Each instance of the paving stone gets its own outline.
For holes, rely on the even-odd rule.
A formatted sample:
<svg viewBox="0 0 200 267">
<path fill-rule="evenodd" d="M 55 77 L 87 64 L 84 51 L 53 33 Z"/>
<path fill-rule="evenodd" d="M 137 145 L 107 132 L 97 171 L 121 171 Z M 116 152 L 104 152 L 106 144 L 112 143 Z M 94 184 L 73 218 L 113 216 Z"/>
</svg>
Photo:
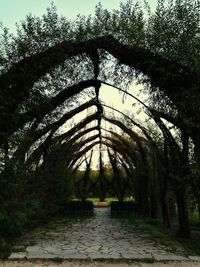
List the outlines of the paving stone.
<svg viewBox="0 0 200 267">
<path fill-rule="evenodd" d="M 46 227 L 41 227 L 19 239 L 16 245 L 19 246 L 26 246 L 27 256 L 28 259 L 50 259 L 54 258 L 77 259 L 85 259 L 89 258 L 94 259 L 119 259 L 123 258 L 128 259 L 152 259 L 152 253 L 154 259 L 161 260 L 181 260 L 185 258 L 172 253 L 166 252 L 167 248 L 158 244 L 150 239 L 149 235 L 136 232 L 135 227 L 129 226 L 126 220 L 124 220 L 110 217 L 110 208 L 100 208 L 95 210 L 95 214 L 92 218 L 76 219 L 72 220 L 68 219 L 51 225 Z"/>
<path fill-rule="evenodd" d="M 140 259 L 138 260 L 143 259 L 153 259 L 152 255 L 150 254 L 146 254 L 132 253 L 122 253 L 122 258 L 127 259 L 131 259 L 135 260 Z"/>
<path fill-rule="evenodd" d="M 122 259 L 122 256 L 120 254 L 116 253 L 107 254 L 99 253 L 94 253 L 92 254 L 93 253 L 89 254 L 89 258 L 94 260 L 103 259 L 108 259 L 106 260 L 113 259 Z"/>
<path fill-rule="evenodd" d="M 193 261 L 200 261 L 200 256 L 188 256 L 189 259 Z"/>
<path fill-rule="evenodd" d="M 28 253 L 27 258 L 28 259 L 53 259 L 58 257 L 58 255 L 55 255 L 50 253 L 46 253 L 42 251 L 40 253 L 38 252 L 32 252 Z"/>
<path fill-rule="evenodd" d="M 35 252 L 39 251 L 39 253 L 42 249 L 42 246 L 39 246 L 36 245 L 32 246 L 28 246 L 26 249 L 26 250 L 28 253 L 31 252 Z"/>
<path fill-rule="evenodd" d="M 22 245 L 16 245 L 15 247 L 14 245 L 14 250 L 19 252 L 23 252 L 25 250 L 26 246 Z"/>
<path fill-rule="evenodd" d="M 80 260 L 84 259 L 88 259 L 88 255 L 86 254 L 77 253 L 73 254 L 75 253 L 69 254 L 64 253 L 60 254 L 60 257 L 64 259 L 80 259 Z"/>
<path fill-rule="evenodd" d="M 188 259 L 189 258 L 182 256 L 173 254 L 169 254 L 163 255 L 165 254 L 161 255 L 163 254 L 153 254 L 153 258 L 157 261 L 187 261 Z"/>
<path fill-rule="evenodd" d="M 45 253 L 49 253 L 48 254 L 50 253 L 54 255 L 60 255 L 58 254 L 62 253 L 63 250 L 60 248 L 58 249 L 54 247 L 50 247 L 46 248 L 46 246 L 44 249 Z"/>
<path fill-rule="evenodd" d="M 9 257 L 9 259 L 13 260 L 24 259 L 26 258 L 26 252 L 15 252 L 11 253 L 11 255 Z"/>
</svg>

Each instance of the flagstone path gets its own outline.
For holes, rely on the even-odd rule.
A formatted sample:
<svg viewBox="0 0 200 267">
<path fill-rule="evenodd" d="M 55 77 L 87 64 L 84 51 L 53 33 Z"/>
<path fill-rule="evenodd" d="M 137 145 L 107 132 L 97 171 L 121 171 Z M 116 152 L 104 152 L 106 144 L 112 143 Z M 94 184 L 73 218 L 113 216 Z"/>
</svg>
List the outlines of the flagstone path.
<svg viewBox="0 0 200 267">
<path fill-rule="evenodd" d="M 130 259 L 161 260 L 187 260 L 190 258 L 169 252 L 170 249 L 152 240 L 148 234 L 140 233 L 134 229 L 134 225 L 130 226 L 126 220 L 111 217 L 110 212 L 110 208 L 95 208 L 94 216 L 88 218 L 66 219 L 62 221 L 52 223 L 44 227 L 35 229 L 30 233 L 17 240 L 15 251 L 19 251 L 11 254 L 10 259 L 54 259 L 58 258 L 67 259 Z M 198 257 L 191 259 L 194 260 L 198 260 Z"/>
</svg>

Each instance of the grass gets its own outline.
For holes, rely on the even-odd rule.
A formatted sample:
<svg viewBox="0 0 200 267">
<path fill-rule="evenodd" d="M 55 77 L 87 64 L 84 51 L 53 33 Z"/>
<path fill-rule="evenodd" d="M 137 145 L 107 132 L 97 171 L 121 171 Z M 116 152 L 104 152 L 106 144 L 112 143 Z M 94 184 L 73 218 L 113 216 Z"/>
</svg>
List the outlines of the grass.
<svg viewBox="0 0 200 267">
<path fill-rule="evenodd" d="M 199 214 L 198 213 L 194 211 L 190 216 L 190 220 L 192 228 L 196 228 L 196 229 L 200 230 L 200 223 Z"/>
<path fill-rule="evenodd" d="M 119 200 L 115 197 L 106 197 L 105 200 L 106 202 L 110 202 L 117 201 Z M 97 197 L 90 197 L 92 198 L 87 198 L 88 201 L 97 202 L 99 201 L 99 198 Z M 123 200 L 126 201 L 130 200 L 129 199 L 129 197 L 127 197 Z"/>
<path fill-rule="evenodd" d="M 92 198 L 87 198 L 88 201 L 96 202 L 100 201 L 98 197 L 90 197 Z M 109 197 L 105 199 L 106 202 L 110 202 L 115 201 L 118 199 L 113 197 Z"/>
<path fill-rule="evenodd" d="M 54 257 L 56 258 L 53 258 L 50 260 L 56 263 L 62 263 L 63 261 L 63 259 L 58 257 Z"/>
<path fill-rule="evenodd" d="M 188 255 L 199 255 L 200 257 L 200 240 L 188 240 L 182 239 L 178 237 L 176 239 L 184 248 L 187 252 Z"/>
<path fill-rule="evenodd" d="M 5 240 L 1 238 L 0 241 L 0 259 L 6 259 L 11 253 L 11 247 L 10 243 Z"/>
</svg>

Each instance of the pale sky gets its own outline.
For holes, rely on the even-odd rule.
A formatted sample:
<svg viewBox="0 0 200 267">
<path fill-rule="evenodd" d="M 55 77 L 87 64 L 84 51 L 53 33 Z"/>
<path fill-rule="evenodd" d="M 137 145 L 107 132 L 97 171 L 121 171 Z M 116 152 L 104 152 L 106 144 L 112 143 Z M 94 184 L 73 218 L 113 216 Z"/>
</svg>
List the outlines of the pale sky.
<svg viewBox="0 0 200 267">
<path fill-rule="evenodd" d="M 4 26 L 10 28 L 11 31 L 14 31 L 16 22 L 19 22 L 24 19 L 27 14 L 31 13 L 37 16 L 42 16 L 46 12 L 46 8 L 49 7 L 51 2 L 54 2 L 57 8 L 58 13 L 65 16 L 70 19 L 74 18 L 79 14 L 86 15 L 93 14 L 96 5 L 101 2 L 104 7 L 110 10 L 118 8 L 121 1 L 125 4 L 126 0 L 67 0 L 53 0 L 55 1 L 49 0 L 0 0 L 0 20 Z M 153 11 L 154 10 L 157 2 L 157 0 L 149 0 L 150 5 Z M 140 1 L 143 3 L 143 0 Z"/>
</svg>

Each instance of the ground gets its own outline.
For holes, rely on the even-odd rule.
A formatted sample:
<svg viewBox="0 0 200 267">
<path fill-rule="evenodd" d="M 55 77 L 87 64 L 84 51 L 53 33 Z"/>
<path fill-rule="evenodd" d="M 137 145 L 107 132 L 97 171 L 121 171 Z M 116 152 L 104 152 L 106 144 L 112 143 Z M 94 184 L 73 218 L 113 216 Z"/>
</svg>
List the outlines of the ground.
<svg viewBox="0 0 200 267">
<path fill-rule="evenodd" d="M 148 263 L 156 261 L 178 261 L 175 266 L 200 266 L 200 257 L 189 256 L 181 245 L 175 241 L 173 244 L 173 249 L 153 239 L 151 235 L 145 232 L 139 232 L 134 224 L 130 224 L 128 219 L 120 218 L 116 218 L 111 215 L 110 208 L 95 208 L 95 212 L 94 216 L 82 218 L 65 219 L 54 222 L 33 230 L 17 240 L 13 252 L 10 257 L 11 262 L 3 262 L 1 266 L 9 267 L 12 266 L 56 266 L 57 263 L 63 262 L 58 266 L 104 266 L 108 267 L 115 266 L 149 266 L 141 263 L 133 263 L 134 259 Z M 38 259 L 45 260 L 53 260 L 50 262 L 30 262 Z M 62 262 L 62 260 L 71 260 L 83 260 L 72 262 L 67 261 Z M 162 266 L 161 262 L 160 265 L 152 264 L 156 266 Z M 16 259 L 21 260 L 18 264 Z M 171 262 L 169 266 L 174 266 Z M 106 262 L 107 259 L 112 262 Z M 94 260 L 101 260 L 100 262 Z M 31 260 L 28 262 L 25 260 Z"/>
<path fill-rule="evenodd" d="M 0 262 L 0 267 L 152 267 L 150 266 L 157 267 L 200 267 L 200 262 L 176 262 L 176 261 L 165 263 L 158 262 L 154 263 L 129 262 L 122 262 L 120 263 L 114 262 L 90 261 L 64 261 L 60 263 L 58 263 L 50 261 L 44 261 L 39 260 L 35 261 L 6 261 Z"/>
</svg>

